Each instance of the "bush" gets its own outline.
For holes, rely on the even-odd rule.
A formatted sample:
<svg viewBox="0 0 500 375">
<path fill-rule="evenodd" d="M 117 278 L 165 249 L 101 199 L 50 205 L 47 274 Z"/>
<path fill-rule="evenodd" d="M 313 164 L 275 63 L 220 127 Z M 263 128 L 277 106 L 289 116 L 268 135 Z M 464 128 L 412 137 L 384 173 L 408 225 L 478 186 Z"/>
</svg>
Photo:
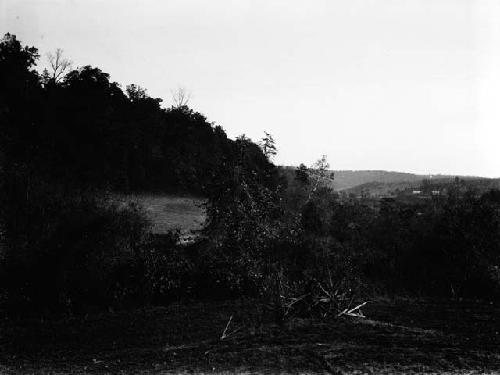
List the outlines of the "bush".
<svg viewBox="0 0 500 375">
<path fill-rule="evenodd" d="M 275 318 L 281 320 L 294 316 L 323 318 L 337 314 L 350 305 L 356 299 L 361 297 L 363 292 L 363 283 L 355 261 L 348 250 L 341 243 L 330 237 L 309 237 L 301 235 L 293 242 L 287 242 L 279 244 L 280 249 L 275 252 L 277 256 L 267 272 L 261 289 L 263 296 L 274 310 Z"/>
<path fill-rule="evenodd" d="M 146 295 L 150 303 L 157 304 L 166 304 L 172 301 L 191 296 L 194 286 L 196 274 L 196 266 L 189 254 L 189 249 L 178 245 L 179 241 L 179 232 L 174 231 L 164 235 L 156 237 L 149 242 L 142 253 L 144 268 Z"/>
<path fill-rule="evenodd" d="M 148 224 L 139 207 L 131 203 L 114 202 L 104 195 L 93 192 L 83 192 L 67 191 L 62 187 L 39 180 L 34 183 L 23 175 L 11 176 L 5 187 L 5 199 L 2 206 L 3 242 L 1 265 L 2 292 L 4 304 L 9 310 L 18 312 L 79 311 L 91 306 L 105 306 L 121 305 L 128 297 L 128 289 L 133 288 L 136 271 L 129 272 L 136 268 L 137 251 L 144 239 Z"/>
<path fill-rule="evenodd" d="M 382 283 L 386 290 L 394 292 L 407 292 L 437 297 L 470 298 L 483 298 L 490 299 L 500 297 L 500 287 L 497 270 L 500 263 L 500 216 L 499 205 L 487 197 L 495 195 L 490 193 L 486 197 L 480 198 L 470 195 L 458 197 L 451 196 L 439 201 L 431 201 L 419 206 L 396 205 L 390 209 L 382 210 L 365 230 L 363 234 L 371 251 L 364 268 L 371 280 Z"/>
</svg>

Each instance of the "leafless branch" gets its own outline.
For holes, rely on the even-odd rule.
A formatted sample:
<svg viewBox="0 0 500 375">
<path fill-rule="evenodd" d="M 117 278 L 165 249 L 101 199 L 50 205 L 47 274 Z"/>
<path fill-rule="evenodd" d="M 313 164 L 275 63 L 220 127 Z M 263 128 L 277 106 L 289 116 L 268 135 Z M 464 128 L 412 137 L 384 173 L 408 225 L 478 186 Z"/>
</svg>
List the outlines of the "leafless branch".
<svg viewBox="0 0 500 375">
<path fill-rule="evenodd" d="M 345 315 L 355 317 L 360 317 L 364 318 L 365 317 L 363 313 L 361 312 L 360 308 L 364 306 L 369 302 L 367 301 L 365 302 L 364 302 L 351 309 L 346 309 L 341 312 L 336 316 L 339 317 Z"/>
<path fill-rule="evenodd" d="M 229 329 L 230 326 L 233 318 L 233 315 L 231 315 L 222 334 L 220 338 L 220 340 L 223 340 L 227 338 L 241 330 L 242 327 L 238 328 L 235 329 L 230 332 Z"/>
<path fill-rule="evenodd" d="M 59 48 L 53 53 L 48 53 L 47 56 L 51 69 L 52 78 L 55 82 L 59 82 L 60 80 L 68 70 L 70 70 L 72 66 L 71 60 L 67 59 L 63 56 L 63 50 Z"/>
<path fill-rule="evenodd" d="M 176 91 L 172 91 L 172 98 L 174 105 L 174 107 L 179 108 L 185 106 L 187 106 L 191 98 L 191 93 L 188 92 L 185 88 L 181 87 L 179 87 Z"/>
</svg>

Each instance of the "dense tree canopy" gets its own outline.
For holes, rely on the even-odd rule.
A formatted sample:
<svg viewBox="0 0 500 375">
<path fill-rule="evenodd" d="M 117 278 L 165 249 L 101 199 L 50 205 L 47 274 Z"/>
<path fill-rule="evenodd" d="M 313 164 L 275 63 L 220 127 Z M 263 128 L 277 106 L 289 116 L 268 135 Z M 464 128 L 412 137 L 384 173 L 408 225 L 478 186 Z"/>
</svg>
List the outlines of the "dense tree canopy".
<svg viewBox="0 0 500 375">
<path fill-rule="evenodd" d="M 204 194 L 216 178 L 216 174 L 236 165 L 241 149 L 236 142 L 229 139 L 222 128 L 209 123 L 204 116 L 183 104 L 165 109 L 160 106 L 162 100 L 148 96 L 147 91 L 136 85 L 129 85 L 124 92 L 116 82 L 112 82 L 108 74 L 95 67 L 85 66 L 70 71 L 64 76 L 39 75 L 34 69 L 39 56 L 36 48 L 22 46 L 15 36 L 7 34 L 0 44 L 0 113 L 2 124 L 3 149 L 11 165 L 24 164 L 31 172 L 68 185 L 82 187 L 90 186 L 122 191 L 173 191 L 177 190 Z M 258 146 L 249 141 L 247 161 L 255 171 L 274 168 Z"/>
</svg>

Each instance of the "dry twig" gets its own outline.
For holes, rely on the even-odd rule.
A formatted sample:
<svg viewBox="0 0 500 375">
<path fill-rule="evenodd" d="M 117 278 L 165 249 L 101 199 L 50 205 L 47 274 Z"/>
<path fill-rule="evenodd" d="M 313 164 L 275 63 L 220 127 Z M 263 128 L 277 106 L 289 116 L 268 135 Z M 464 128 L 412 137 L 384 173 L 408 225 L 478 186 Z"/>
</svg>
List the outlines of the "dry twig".
<svg viewBox="0 0 500 375">
<path fill-rule="evenodd" d="M 231 315 L 222 334 L 220 338 L 220 340 L 223 340 L 227 338 L 241 330 L 242 327 L 234 329 L 233 331 L 229 332 L 229 328 L 231 324 L 233 317 L 233 315 Z"/>
<path fill-rule="evenodd" d="M 365 302 L 364 302 L 351 309 L 346 309 L 341 312 L 336 316 L 339 317 L 345 315 L 355 317 L 359 317 L 363 318 L 365 317 L 363 313 L 361 312 L 360 308 L 364 306 L 369 302 L 367 301 Z M 358 311 L 357 313 L 355 312 Z"/>
</svg>

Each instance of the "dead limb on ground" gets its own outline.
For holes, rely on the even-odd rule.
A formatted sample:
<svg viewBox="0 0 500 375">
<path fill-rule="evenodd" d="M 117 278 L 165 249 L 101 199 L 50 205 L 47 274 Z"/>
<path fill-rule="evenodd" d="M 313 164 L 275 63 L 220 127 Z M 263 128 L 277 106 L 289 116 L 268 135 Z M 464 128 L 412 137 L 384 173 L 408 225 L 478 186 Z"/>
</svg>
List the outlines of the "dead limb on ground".
<svg viewBox="0 0 500 375">
<path fill-rule="evenodd" d="M 231 331 L 229 329 L 230 326 L 233 318 L 233 315 L 231 315 L 222 334 L 220 338 L 220 340 L 223 340 L 227 338 L 241 330 L 242 327 L 236 328 Z"/>
<path fill-rule="evenodd" d="M 337 317 L 344 316 L 344 315 L 354 317 L 365 318 L 365 317 L 361 310 L 361 307 L 365 306 L 368 302 L 369 301 L 365 302 L 364 302 L 351 309 L 345 309 L 338 314 Z"/>
</svg>

